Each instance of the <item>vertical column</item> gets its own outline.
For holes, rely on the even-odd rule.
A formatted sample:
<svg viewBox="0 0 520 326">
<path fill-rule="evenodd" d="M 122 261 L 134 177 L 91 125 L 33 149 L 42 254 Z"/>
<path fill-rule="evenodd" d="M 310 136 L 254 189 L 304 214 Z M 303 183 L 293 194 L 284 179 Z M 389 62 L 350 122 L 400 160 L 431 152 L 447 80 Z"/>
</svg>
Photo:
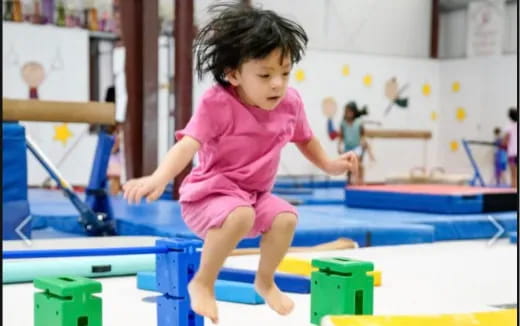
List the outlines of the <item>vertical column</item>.
<svg viewBox="0 0 520 326">
<path fill-rule="evenodd" d="M 439 5 L 439 0 L 432 0 L 431 21 L 431 35 L 430 54 L 430 58 L 438 58 L 439 30 L 439 20 L 440 16 Z"/>
<path fill-rule="evenodd" d="M 174 31 L 175 53 L 175 78 L 174 82 L 175 88 L 175 102 L 174 106 L 175 118 L 175 130 L 179 130 L 184 128 L 190 119 L 192 111 L 193 65 L 193 61 L 192 46 L 194 33 L 193 22 L 193 0 L 175 0 L 175 20 Z M 173 195 L 174 199 L 179 199 L 179 188 L 184 178 L 188 175 L 191 170 L 191 163 L 174 179 L 174 188 Z"/>
<path fill-rule="evenodd" d="M 126 51 L 125 66 L 128 99 L 127 110 L 127 115 L 124 128 L 126 174 L 128 179 L 152 173 L 157 165 L 157 102 L 158 80 L 158 40 L 159 30 L 158 1 L 125 0 L 119 2 L 121 9 L 121 27 L 123 43 Z"/>
</svg>

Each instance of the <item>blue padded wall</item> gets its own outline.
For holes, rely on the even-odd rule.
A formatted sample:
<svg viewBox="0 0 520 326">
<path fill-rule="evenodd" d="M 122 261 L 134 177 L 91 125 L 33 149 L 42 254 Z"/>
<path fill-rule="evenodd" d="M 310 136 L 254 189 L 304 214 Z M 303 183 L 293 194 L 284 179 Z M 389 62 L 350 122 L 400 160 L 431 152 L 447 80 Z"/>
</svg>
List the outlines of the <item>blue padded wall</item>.
<svg viewBox="0 0 520 326">
<path fill-rule="evenodd" d="M 3 134 L 2 145 L 3 156 L 2 159 L 2 197 L 3 209 L 2 207 L 3 240 L 19 240 L 20 238 L 15 230 L 23 221 L 23 220 L 30 215 L 29 206 L 27 199 L 27 156 L 24 127 L 17 123 L 2 123 L 2 130 Z M 22 230 L 27 237 L 30 237 L 31 226 L 29 222 Z"/>
</svg>

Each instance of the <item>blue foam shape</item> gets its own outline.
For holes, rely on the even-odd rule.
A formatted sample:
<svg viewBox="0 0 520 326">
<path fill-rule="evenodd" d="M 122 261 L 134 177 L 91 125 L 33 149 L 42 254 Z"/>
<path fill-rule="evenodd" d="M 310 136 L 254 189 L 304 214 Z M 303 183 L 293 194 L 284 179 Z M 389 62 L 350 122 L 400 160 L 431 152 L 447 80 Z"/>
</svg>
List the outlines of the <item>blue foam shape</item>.
<svg viewBox="0 0 520 326">
<path fill-rule="evenodd" d="M 204 318 L 191 310 L 190 303 L 188 299 L 174 297 L 164 294 L 157 298 L 157 325 L 160 326 L 204 326 Z"/>
<path fill-rule="evenodd" d="M 27 200 L 17 200 L 15 201 L 11 201 L 3 202 L 2 209 L 2 240 L 22 240 L 21 236 L 15 231 L 30 215 L 29 204 Z M 27 238 L 31 238 L 31 224 L 29 222 L 22 227 L 21 231 Z"/>
<path fill-rule="evenodd" d="M 10 122 L 2 122 L 2 202 L 19 201 L 23 201 L 27 200 L 28 193 L 27 188 L 27 153 L 25 135 L 25 128 L 21 124 Z"/>
<path fill-rule="evenodd" d="M 514 244 L 518 243 L 517 234 L 517 232 L 510 232 L 509 234 L 510 242 Z"/>
<path fill-rule="evenodd" d="M 275 276 L 275 282 L 281 291 L 285 292 L 294 293 L 306 294 L 310 293 L 310 279 L 306 277 L 294 275 L 285 274 L 281 274 L 277 273 Z M 218 276 L 218 280 L 235 281 L 233 282 L 253 283 L 257 271 L 229 268 L 222 268 Z"/>
<path fill-rule="evenodd" d="M 479 213 L 483 211 L 483 195 L 456 195 L 418 194 L 402 193 L 387 191 L 372 191 L 346 188 L 345 193 L 345 204 L 350 207 L 361 208 L 386 209 L 423 212 L 456 214 L 457 213 Z"/>
<path fill-rule="evenodd" d="M 234 282 L 233 281 L 217 280 L 215 284 L 215 295 L 217 300 L 222 301 L 239 303 L 250 304 L 262 304 L 266 302 L 259 296 L 252 283 Z M 137 286 L 139 289 L 157 292 L 156 279 L 155 272 L 137 272 Z"/>
<path fill-rule="evenodd" d="M 175 297 L 188 297 L 187 288 L 188 284 L 198 269 L 200 260 L 200 252 L 196 250 L 197 246 L 199 249 L 202 245 L 200 241 L 193 241 L 182 239 L 162 239 L 156 241 L 156 246 L 170 248 L 168 249 L 182 250 L 181 252 L 177 251 L 171 251 L 164 253 L 156 254 L 156 279 L 158 292 Z"/>
</svg>

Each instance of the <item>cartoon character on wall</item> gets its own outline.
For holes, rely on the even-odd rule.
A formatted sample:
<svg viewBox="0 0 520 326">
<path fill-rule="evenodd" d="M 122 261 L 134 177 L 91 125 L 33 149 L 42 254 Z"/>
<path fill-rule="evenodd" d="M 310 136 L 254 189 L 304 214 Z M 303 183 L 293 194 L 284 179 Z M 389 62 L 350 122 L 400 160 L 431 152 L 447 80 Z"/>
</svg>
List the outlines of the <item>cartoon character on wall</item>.
<svg viewBox="0 0 520 326">
<path fill-rule="evenodd" d="M 334 125 L 333 119 L 337 111 L 337 104 L 333 97 L 327 97 L 322 100 L 322 111 L 323 113 L 327 119 L 327 130 L 329 138 L 332 140 L 336 139 L 338 136 L 338 132 L 335 130 Z"/>
<path fill-rule="evenodd" d="M 29 87 L 29 99 L 38 99 L 38 89 L 39 87 L 45 79 L 45 70 L 42 64 L 38 62 L 34 61 L 29 61 L 24 64 L 21 69 L 21 74 L 24 81 Z"/>
<path fill-rule="evenodd" d="M 393 77 L 385 83 L 385 97 L 391 101 L 384 111 L 384 116 L 388 115 L 393 106 L 395 105 L 401 108 L 408 108 L 408 98 L 402 97 L 402 95 L 407 88 L 408 88 L 408 84 L 406 84 L 400 88 L 399 87 L 397 80 L 395 77 Z"/>
<path fill-rule="evenodd" d="M 47 78 L 51 72 L 63 69 L 63 62 L 59 48 L 58 48 L 49 69 L 46 69 L 42 62 L 34 60 L 27 61 L 21 65 L 20 72 L 22 79 L 29 88 L 28 99 L 39 99 L 39 95 L 38 89 Z M 15 51 L 12 45 L 8 57 L 12 65 L 16 66 L 20 66 L 19 56 Z"/>
</svg>

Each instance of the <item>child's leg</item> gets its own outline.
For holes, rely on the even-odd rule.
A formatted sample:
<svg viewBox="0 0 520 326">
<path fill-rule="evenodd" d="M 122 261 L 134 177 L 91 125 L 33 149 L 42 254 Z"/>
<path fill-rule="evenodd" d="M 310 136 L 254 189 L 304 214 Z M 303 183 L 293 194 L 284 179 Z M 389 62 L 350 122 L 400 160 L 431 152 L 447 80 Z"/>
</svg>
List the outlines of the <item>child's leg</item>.
<svg viewBox="0 0 520 326">
<path fill-rule="evenodd" d="M 261 256 L 258 269 L 255 280 L 255 287 L 258 292 L 266 301 L 271 308 L 282 315 L 286 315 L 292 311 L 294 304 L 292 300 L 287 296 L 283 294 L 274 282 L 274 274 L 278 266 L 285 255 L 292 241 L 297 220 L 296 214 L 290 213 L 282 213 L 276 216 L 270 230 L 263 235 L 260 246 L 260 252 Z"/>
<path fill-rule="evenodd" d="M 511 183 L 513 188 L 517 188 L 518 184 L 518 167 L 516 159 L 516 157 L 511 159 L 510 160 L 511 179 Z"/>
<path fill-rule="evenodd" d="M 211 319 L 213 323 L 218 323 L 218 315 L 214 292 L 214 284 L 218 276 L 218 274 L 225 260 L 243 237 L 248 234 L 254 223 L 255 215 L 254 210 L 250 207 L 238 207 L 229 214 L 220 228 L 216 229 L 211 229 L 207 232 L 202 250 L 200 265 L 199 269 L 189 285 L 188 289 L 191 301 L 192 310 L 201 315 Z"/>
</svg>

